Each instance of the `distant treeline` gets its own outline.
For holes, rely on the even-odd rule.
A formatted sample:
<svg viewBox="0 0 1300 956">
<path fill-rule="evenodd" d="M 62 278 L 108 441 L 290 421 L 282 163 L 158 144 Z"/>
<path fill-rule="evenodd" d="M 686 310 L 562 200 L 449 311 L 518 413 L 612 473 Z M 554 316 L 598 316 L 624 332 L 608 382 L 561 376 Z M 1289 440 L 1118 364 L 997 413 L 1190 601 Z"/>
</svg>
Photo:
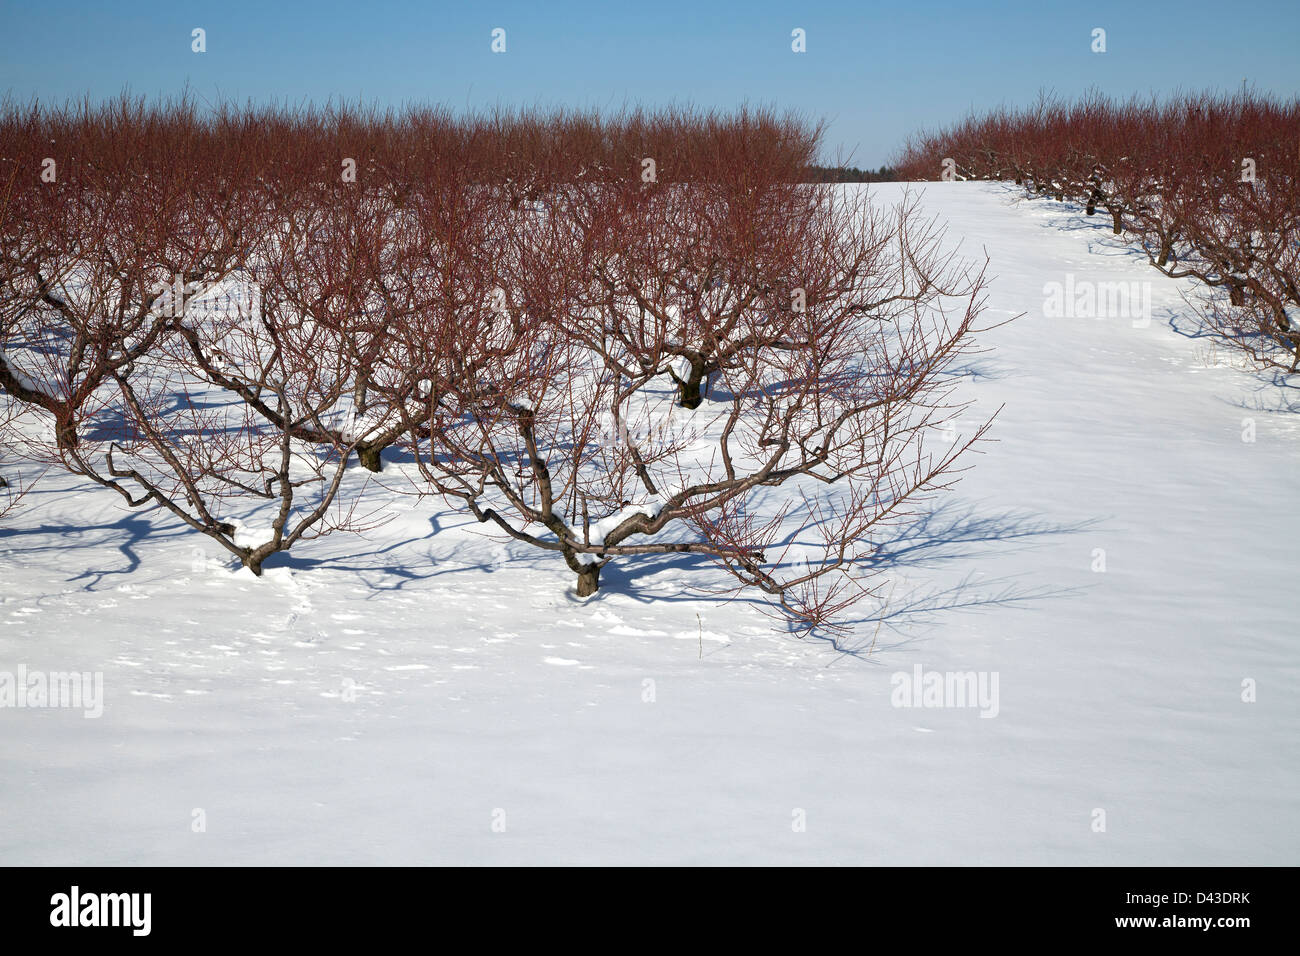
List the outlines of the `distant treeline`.
<svg viewBox="0 0 1300 956">
<path fill-rule="evenodd" d="M 836 167 L 812 165 L 808 167 L 806 181 L 818 183 L 835 182 L 888 182 L 897 180 L 897 171 L 892 167 L 884 166 L 875 171 L 853 167 Z"/>
</svg>

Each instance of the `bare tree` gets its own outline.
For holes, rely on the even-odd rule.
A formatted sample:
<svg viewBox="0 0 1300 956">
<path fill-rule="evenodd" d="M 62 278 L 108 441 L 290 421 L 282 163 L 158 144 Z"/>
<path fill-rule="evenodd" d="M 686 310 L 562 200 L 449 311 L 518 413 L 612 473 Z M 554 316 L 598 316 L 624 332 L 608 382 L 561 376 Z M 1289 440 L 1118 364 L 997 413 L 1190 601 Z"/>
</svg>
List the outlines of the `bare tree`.
<svg viewBox="0 0 1300 956">
<path fill-rule="evenodd" d="M 280 144 L 245 116 L 221 115 L 200 124 L 183 104 L 153 111 L 125 99 L 102 109 L 6 115 L 1 129 L 15 184 L 0 246 L 0 384 L 8 398 L 51 420 L 52 438 L 39 449 L 47 461 L 118 492 L 130 506 L 157 505 L 223 545 L 257 574 L 266 556 L 328 529 L 348 525 L 352 505 L 331 519 L 348 447 L 302 452 L 292 431 L 299 422 L 320 421 L 336 383 L 335 339 L 289 303 L 240 300 L 233 311 L 213 312 L 196 305 L 225 290 L 259 260 L 279 277 L 294 249 L 298 220 L 276 223 L 274 159 Z M 232 402 L 203 377 L 197 353 L 222 356 L 235 380 L 263 403 Z M 229 512 L 250 500 L 275 503 L 269 529 L 252 541 Z M 54 178 L 41 178 L 46 148 L 59 154 Z"/>
<path fill-rule="evenodd" d="M 932 453 L 926 435 L 953 412 L 950 374 L 967 349 L 982 302 L 983 279 L 941 252 L 938 233 L 920 222 L 910 202 L 885 216 L 831 188 L 806 187 L 790 222 L 775 224 L 763 202 L 726 206 L 733 227 L 701 230 L 699 220 L 677 218 L 687 209 L 718 212 L 709 202 L 715 183 L 676 183 L 662 204 L 674 213 L 653 216 L 657 230 L 678 222 L 679 235 L 642 231 L 643 217 L 623 217 L 626 190 L 568 190 L 541 211 L 512 220 L 511 253 L 487 260 L 465 245 L 464 260 L 491 263 L 476 301 L 459 313 L 443 312 L 451 353 L 479 355 L 470 375 L 455 368 L 435 378 L 421 423 L 432 439 L 410 442 L 430 489 L 516 539 L 559 554 L 576 576 L 579 596 L 596 593 L 602 568 L 613 559 L 688 552 L 711 558 L 734 577 L 737 587 L 757 587 L 801 627 L 823 626 L 869 591 L 873 530 L 906 516 L 919 498 L 947 485 L 961 452 L 983 433 L 982 425 L 965 441 Z M 702 357 L 713 387 L 697 401 L 681 387 L 694 381 L 667 363 L 693 354 Z M 506 315 L 494 314 L 488 295 L 493 288 L 508 289 Z M 487 349 L 495 322 L 508 328 L 509 348 Z M 762 255 L 775 225 L 782 239 L 776 256 Z M 682 248 L 695 256 L 662 268 Z M 785 557 L 796 545 L 801 557 L 794 567 Z M 781 485 L 795 492 L 778 498 L 770 490 Z"/>
</svg>

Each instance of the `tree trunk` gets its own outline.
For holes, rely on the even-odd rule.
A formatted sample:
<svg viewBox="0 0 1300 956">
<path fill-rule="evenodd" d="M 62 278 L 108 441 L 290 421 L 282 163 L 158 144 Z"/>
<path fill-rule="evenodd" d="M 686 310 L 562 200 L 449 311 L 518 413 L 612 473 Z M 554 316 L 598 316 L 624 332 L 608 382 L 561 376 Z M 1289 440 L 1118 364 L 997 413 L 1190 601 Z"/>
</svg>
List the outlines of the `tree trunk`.
<svg viewBox="0 0 1300 956">
<path fill-rule="evenodd" d="M 702 402 L 702 378 L 693 374 L 689 380 L 679 382 L 679 404 L 685 409 L 697 409 Z"/>
<path fill-rule="evenodd" d="M 1280 301 L 1274 301 L 1268 302 L 1273 314 L 1276 328 L 1282 332 L 1289 333 L 1292 328 L 1291 323 L 1284 307 Z"/>
<path fill-rule="evenodd" d="M 585 566 L 578 573 L 577 595 L 582 598 L 595 594 L 599 589 L 600 565 L 594 563 Z"/>
<path fill-rule="evenodd" d="M 357 449 L 358 460 L 364 468 L 372 472 L 378 473 L 382 471 L 381 446 L 373 445 L 359 445 Z"/>
<path fill-rule="evenodd" d="M 1157 261 L 1157 266 L 1163 267 L 1168 264 L 1170 255 L 1172 251 L 1172 239 L 1166 239 L 1161 242 L 1160 252 Z"/>
<path fill-rule="evenodd" d="M 1122 212 L 1118 209 L 1114 209 L 1111 211 L 1113 223 L 1113 233 L 1116 235 L 1122 235 Z"/>
<path fill-rule="evenodd" d="M 64 421 L 56 423 L 56 442 L 58 447 L 71 450 L 75 450 L 78 446 L 79 442 L 75 423 L 68 421 Z"/>
<path fill-rule="evenodd" d="M 706 380 L 708 369 L 704 360 L 691 360 L 689 372 L 686 379 L 682 379 L 673 374 L 673 378 L 678 383 L 679 395 L 678 401 L 681 407 L 692 410 L 699 407 L 703 399 L 703 385 Z"/>
</svg>

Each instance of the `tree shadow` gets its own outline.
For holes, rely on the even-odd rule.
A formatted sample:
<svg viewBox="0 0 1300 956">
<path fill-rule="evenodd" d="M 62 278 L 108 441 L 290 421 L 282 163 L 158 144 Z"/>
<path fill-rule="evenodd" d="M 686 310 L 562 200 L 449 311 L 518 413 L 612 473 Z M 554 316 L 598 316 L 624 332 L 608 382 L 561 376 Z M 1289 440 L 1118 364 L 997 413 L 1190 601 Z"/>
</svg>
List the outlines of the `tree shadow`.
<svg viewBox="0 0 1300 956">
<path fill-rule="evenodd" d="M 130 576 L 143 564 L 135 548 L 146 539 L 154 540 L 179 537 L 189 531 L 178 526 L 170 530 L 160 527 L 150 520 L 146 512 L 129 512 L 117 521 L 88 525 L 64 523 L 47 523 L 10 528 L 0 526 L 0 540 L 30 536 L 49 536 L 57 539 L 59 551 L 84 551 L 92 554 L 103 549 L 110 544 L 126 559 L 125 565 L 117 568 L 90 568 L 66 579 L 71 582 L 86 581 L 81 590 L 95 592 L 107 577 L 121 575 Z M 7 548 L 9 552 L 36 554 L 50 550 L 50 544 L 37 544 L 30 547 Z"/>
<path fill-rule="evenodd" d="M 944 375 L 954 379 L 964 379 L 974 382 L 987 382 L 1006 380 L 1010 373 L 1006 367 L 1000 365 L 991 359 L 979 358 L 973 358 L 945 370 Z"/>
<path fill-rule="evenodd" d="M 1038 547 L 1055 536 L 1081 533 L 1098 525 L 1098 518 L 1068 523 L 1053 522 L 1027 512 L 1011 511 L 979 516 L 971 507 L 948 501 L 937 508 L 895 528 L 892 535 L 878 543 L 876 552 L 867 565 L 883 574 L 910 569 L 935 569 L 951 563 Z M 896 596 L 892 590 L 880 601 L 875 612 L 847 621 L 842 631 L 814 630 L 808 636 L 827 643 L 842 656 L 866 659 L 877 645 L 881 629 L 886 626 L 899 637 L 884 646 L 903 646 L 916 639 L 915 629 L 953 611 L 1013 607 L 1020 608 L 1039 601 L 1082 593 L 1078 587 L 1031 586 L 1011 577 L 978 580 L 972 571 L 955 584 L 916 589 L 909 594 Z"/>
<path fill-rule="evenodd" d="M 264 569 L 284 568 L 296 571 L 335 571 L 355 574 L 373 593 L 365 599 L 371 600 L 385 593 L 403 590 L 407 585 L 465 571 L 497 571 L 483 563 L 450 566 L 445 563 L 450 555 L 426 554 L 420 557 L 419 570 L 412 570 L 413 562 L 385 558 L 419 541 L 435 540 L 442 531 L 459 526 L 456 522 L 444 523 L 447 513 L 435 513 L 428 518 L 430 533 L 423 537 L 399 539 L 387 545 L 367 551 L 349 550 L 346 560 L 334 555 L 311 556 L 290 551 L 276 552 L 263 562 Z M 460 521 L 460 526 L 478 524 L 471 517 Z"/>
<path fill-rule="evenodd" d="M 960 561 L 1036 547 L 1056 536 L 1079 533 L 1097 526 L 1098 519 L 1066 523 L 1053 522 L 1027 512 L 1008 511 L 989 515 L 977 515 L 972 507 L 947 502 L 913 520 L 894 527 L 889 535 L 875 543 L 875 552 L 863 566 L 888 580 L 889 573 L 912 569 L 932 569 Z M 914 640 L 914 629 L 952 611 L 1026 606 L 1034 602 L 1081 593 L 1082 589 L 1027 585 L 1011 578 L 977 580 L 973 572 L 954 585 L 918 589 L 896 601 L 892 596 L 873 613 L 845 621 L 845 631 L 813 630 L 806 635 L 829 644 L 838 654 L 866 659 L 877 643 L 880 628 L 886 626 L 903 637 L 886 646 L 900 646 Z M 665 571 L 682 571 L 684 576 L 697 577 L 714 566 L 705 555 L 678 554 L 644 560 L 631 564 L 611 563 L 602 570 L 600 592 L 585 600 L 569 594 L 572 603 L 598 601 L 604 596 L 617 594 L 643 604 L 691 602 L 720 595 L 718 588 L 686 582 L 678 593 L 665 594 L 661 586 L 648 583 Z M 742 591 L 724 598 L 772 613 L 771 604 L 761 593 Z M 787 624 L 788 633 L 797 633 L 795 626 Z"/>
<path fill-rule="evenodd" d="M 363 564 L 365 558 L 378 558 L 404 548 L 421 539 L 405 539 L 368 551 L 350 551 L 348 560 L 341 560 L 336 556 L 310 556 L 288 551 L 277 552 L 267 557 L 263 563 L 265 570 L 280 568 L 301 572 L 322 571 L 352 573 L 372 592 L 366 599 L 371 600 L 386 592 L 402 591 L 408 584 L 427 580 L 448 573 L 450 569 L 437 569 L 437 560 L 430 560 L 420 566 L 421 571 L 412 570 L 409 564 L 398 561 L 377 561 Z"/>
<path fill-rule="evenodd" d="M 1291 414 L 1300 414 L 1300 375 L 1291 374 L 1275 369 L 1255 371 L 1255 399 L 1253 403 L 1243 401 L 1232 403 L 1244 410 L 1266 413 Z"/>
<path fill-rule="evenodd" d="M 1170 315 L 1167 324 L 1171 330 L 1182 337 L 1194 340 L 1204 340 L 1222 346 L 1226 355 L 1239 357 L 1239 363 L 1227 362 L 1225 366 L 1253 378 L 1254 401 L 1234 401 L 1223 399 L 1226 403 L 1243 410 L 1265 413 L 1290 414 L 1300 413 L 1300 374 L 1289 373 L 1278 368 L 1256 366 L 1242 343 L 1267 340 L 1263 333 L 1234 336 L 1211 327 L 1194 315 L 1185 315 L 1175 312 Z"/>
<path fill-rule="evenodd" d="M 891 573 L 936 568 L 1039 545 L 1056 536 L 1081 532 L 1096 525 L 1095 519 L 1065 525 L 1022 510 L 978 515 L 974 507 L 949 499 L 932 509 L 894 526 L 873 542 L 874 552 L 864 565 L 866 571 L 880 575 L 887 585 Z M 915 628 L 954 611 L 1016 606 L 1077 593 L 1079 588 L 1034 587 L 1011 578 L 977 580 L 970 573 L 957 583 L 890 596 L 871 611 L 846 622 L 847 632 L 812 631 L 809 636 L 827 643 L 841 655 L 868 659 L 884 626 L 903 638 L 886 647 L 913 641 Z M 495 570 L 476 550 L 466 563 L 461 543 L 417 555 L 411 547 L 417 541 L 432 541 L 444 530 L 477 525 L 470 519 L 459 522 L 440 512 L 429 518 L 430 533 L 417 538 L 404 537 L 366 551 L 313 555 L 282 552 L 268 558 L 264 567 L 308 572 L 323 571 L 352 575 L 370 590 L 369 601 L 411 585 L 445 575 Z M 652 555 L 636 561 L 613 561 L 602 570 L 602 589 L 591 598 L 578 599 L 570 587 L 565 592 L 570 602 L 587 605 L 617 594 L 642 605 L 693 603 L 702 599 L 738 604 L 774 614 L 767 596 L 753 589 L 736 590 L 736 584 L 706 556 L 689 554 Z M 96 592 L 110 576 L 134 574 L 142 564 L 136 548 L 145 539 L 156 540 L 194 534 L 183 525 L 151 520 L 155 509 L 124 514 L 119 520 L 90 525 L 57 522 L 0 528 L 0 540 L 34 536 L 42 542 L 24 551 L 48 551 L 51 538 L 62 549 L 91 551 L 113 546 L 126 560 L 117 568 L 88 568 L 70 579 Z M 505 542 L 485 530 L 483 537 L 494 545 L 501 568 L 567 573 L 557 554 Z"/>
</svg>

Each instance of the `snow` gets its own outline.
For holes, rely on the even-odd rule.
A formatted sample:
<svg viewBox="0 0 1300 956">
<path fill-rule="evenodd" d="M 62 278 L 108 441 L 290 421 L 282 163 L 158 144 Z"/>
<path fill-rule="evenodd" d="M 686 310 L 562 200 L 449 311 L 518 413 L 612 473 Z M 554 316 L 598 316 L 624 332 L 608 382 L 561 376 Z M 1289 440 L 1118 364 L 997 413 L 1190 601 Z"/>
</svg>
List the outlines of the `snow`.
<svg viewBox="0 0 1300 956">
<path fill-rule="evenodd" d="M 657 499 L 640 504 L 626 505 L 618 511 L 589 523 L 586 540 L 592 545 L 601 545 L 605 543 L 606 537 L 627 519 L 640 515 L 650 518 L 655 518 L 665 505 L 663 500 Z M 575 559 L 580 563 L 586 565 L 599 563 L 600 555 L 581 552 Z M 577 540 L 583 540 L 583 528 L 570 528 L 570 531 Z M 634 540 L 626 543 L 636 543 Z"/>
<path fill-rule="evenodd" d="M 273 528 L 269 525 L 250 525 L 237 518 L 232 518 L 229 523 L 235 527 L 234 544 L 239 547 L 256 548 L 272 540 L 274 535 Z"/>
<path fill-rule="evenodd" d="M 643 503 L 626 505 L 618 511 L 590 523 L 588 537 L 591 544 L 603 544 L 608 534 L 612 532 L 628 519 L 638 516 L 644 516 L 652 519 L 658 515 L 665 503 L 661 500 L 654 500 Z M 576 534 L 581 535 L 581 529 L 575 529 Z"/>
<path fill-rule="evenodd" d="M 923 206 L 949 220 L 949 240 L 992 257 L 988 323 L 1028 313 L 989 333 L 960 390 L 978 403 L 954 427 L 967 434 L 979 416 L 1006 406 L 964 480 L 886 548 L 887 594 L 839 645 L 782 634 L 747 596 L 723 604 L 692 589 L 724 578 L 682 556 L 608 564 L 599 594 L 580 602 L 558 556 L 484 534 L 484 526 L 410 502 L 391 480 L 395 519 L 363 537 L 332 535 L 272 560 L 263 579 L 235 573 L 225 552 L 158 514 L 124 510 L 114 495 L 51 474 L 0 528 L 0 670 L 103 672 L 103 716 L 32 707 L 0 710 L 0 819 L 0 862 L 11 864 L 462 863 L 1293 864 L 1300 849 L 1294 574 L 1300 515 L 1291 502 L 1300 425 L 1282 390 L 1233 365 L 1230 353 L 1170 328 L 1190 284 L 1164 278 L 1109 235 L 1108 220 L 1048 202 L 1017 203 L 998 185 L 928 183 Z M 1075 281 L 1151 283 L 1151 320 L 1044 317 L 1044 287 Z M 997 692 L 996 706 L 954 706 L 962 674 Z M 902 186 L 871 186 L 878 198 L 897 199 Z M 606 535 L 628 508 L 596 523 Z"/>
<path fill-rule="evenodd" d="M 20 387 L 32 392 L 51 398 L 51 393 L 47 392 L 34 380 L 24 373 L 20 362 L 3 350 L 0 350 L 0 361 L 14 378 Z"/>
<path fill-rule="evenodd" d="M 393 422 L 386 414 L 360 411 L 354 406 L 348 406 L 342 416 L 343 420 L 339 433 L 343 440 L 349 442 L 362 442 L 375 439 L 393 427 Z"/>
</svg>

